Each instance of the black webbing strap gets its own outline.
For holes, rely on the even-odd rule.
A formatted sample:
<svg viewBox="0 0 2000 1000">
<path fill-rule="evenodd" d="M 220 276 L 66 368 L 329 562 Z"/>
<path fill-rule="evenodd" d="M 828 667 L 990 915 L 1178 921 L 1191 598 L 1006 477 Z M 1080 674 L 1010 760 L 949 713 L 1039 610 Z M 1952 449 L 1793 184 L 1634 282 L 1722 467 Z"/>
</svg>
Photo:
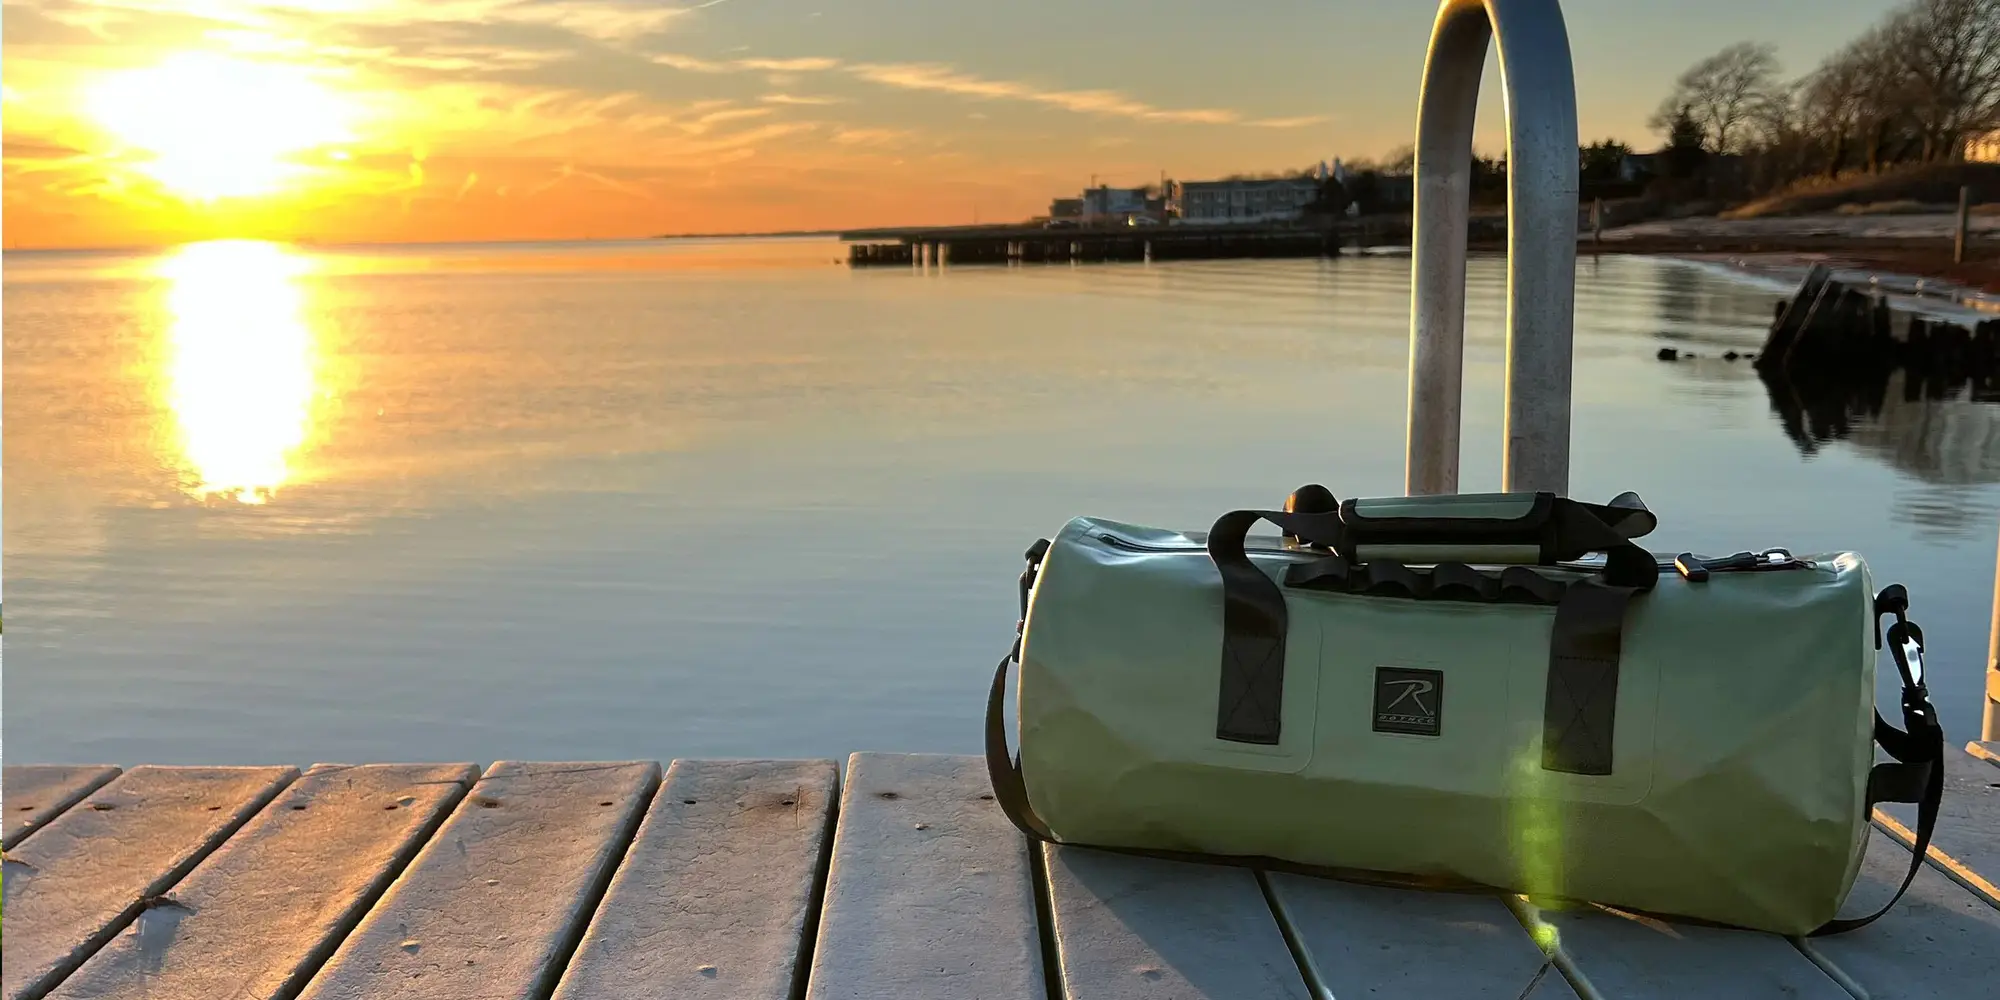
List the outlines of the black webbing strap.
<svg viewBox="0 0 2000 1000">
<path fill-rule="evenodd" d="M 1010 664 L 1019 660 L 1030 597 L 1042 562 L 1050 548 L 1049 540 L 1039 539 L 1025 552 L 1026 567 L 1019 578 L 1020 618 L 1017 622 L 1017 635 L 1011 651 L 1000 661 L 989 696 L 985 724 L 986 757 L 995 800 L 1010 820 L 1026 834 L 1039 840 L 1054 841 L 1048 827 L 1034 812 L 1028 801 L 1018 759 L 1010 757 L 1007 747 L 1004 707 L 1005 684 Z"/>
<path fill-rule="evenodd" d="M 1568 585 L 1558 604 L 1552 631 L 1546 687 L 1542 766 L 1545 770 L 1588 775 L 1607 775 L 1613 772 L 1613 741 L 1624 615 L 1636 589 L 1583 580 Z"/>
<path fill-rule="evenodd" d="M 1018 658 L 1019 646 L 1018 640 L 1013 651 L 1000 661 L 992 687 L 987 708 L 985 729 L 986 757 L 995 800 L 1009 820 L 1026 835 L 1043 842 L 1055 842 L 1051 832 L 1029 803 L 1018 759 L 1010 756 L 1007 747 L 1004 713 L 1004 697 L 1009 665 Z"/>
<path fill-rule="evenodd" d="M 1216 739 L 1274 746 L 1280 742 L 1284 668 L 1288 614 L 1281 587 L 1251 561 L 1244 547 L 1250 528 L 1260 520 L 1271 521 L 1286 534 L 1311 542 L 1337 536 L 1341 518 L 1337 512 L 1297 513 L 1279 511 L 1243 510 L 1227 513 L 1215 522 L 1206 541 L 1207 550 L 1222 579 L 1224 636 L 1221 654 Z"/>
<path fill-rule="evenodd" d="M 1583 588 L 1573 599 L 1565 591 L 1560 602 L 1553 640 L 1545 740 L 1573 749 L 1547 759 L 1577 764 L 1579 774 L 1610 773 L 1610 717 L 1615 706 L 1619 641 L 1626 601 L 1637 591 L 1651 590 L 1658 577 L 1657 559 L 1612 528 L 1596 520 L 1588 506 L 1564 500 L 1551 500 L 1571 537 L 1591 539 L 1592 546 L 1607 552 L 1598 591 L 1623 591 L 1614 595 Z M 1251 561 L 1245 549 L 1248 532 L 1261 519 L 1310 544 L 1340 538 L 1341 514 L 1239 510 L 1218 518 L 1207 536 L 1206 548 L 1223 581 L 1223 637 L 1218 688 L 1216 739 L 1269 746 L 1280 743 L 1288 615 L 1282 587 Z M 1385 563 L 1378 569 L 1414 577 L 1404 566 Z M 1419 588 L 1406 582 L 1400 589 L 1415 597 Z M 1533 574 L 1533 570 L 1514 566 L 1507 572 Z M 1380 572 L 1371 570 L 1365 582 L 1372 585 Z M 1602 742 L 1602 753 L 1592 754 L 1589 747 Z"/>
<path fill-rule="evenodd" d="M 1874 741 L 1894 760 L 1874 765 L 1869 773 L 1863 810 L 1864 823 L 1871 823 L 1876 806 L 1884 802 L 1916 803 L 1918 819 L 1908 870 L 1893 896 L 1876 911 L 1863 917 L 1833 919 L 1811 932 L 1811 936 L 1840 933 L 1863 927 L 1887 913 L 1908 889 L 1923 865 L 1934 833 L 1943 791 L 1943 733 L 1929 699 L 1922 668 L 1922 629 L 1905 618 L 1907 599 L 1900 586 L 1892 586 L 1877 598 L 1877 616 L 1892 613 L 1897 619 L 1884 636 L 1902 679 L 1901 707 L 1906 729 L 1896 730 L 1877 713 L 1874 722 Z"/>
</svg>

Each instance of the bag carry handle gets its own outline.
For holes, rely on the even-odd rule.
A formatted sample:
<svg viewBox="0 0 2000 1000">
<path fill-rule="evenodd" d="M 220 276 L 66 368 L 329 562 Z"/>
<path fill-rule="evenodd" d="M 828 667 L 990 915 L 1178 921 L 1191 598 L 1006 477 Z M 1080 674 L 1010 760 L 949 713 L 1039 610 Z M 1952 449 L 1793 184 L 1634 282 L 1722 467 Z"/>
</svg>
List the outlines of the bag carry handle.
<svg viewBox="0 0 2000 1000">
<path fill-rule="evenodd" d="M 1498 493 L 1335 500 L 1317 483 L 1297 490 L 1287 502 L 1286 512 L 1338 512 L 1338 523 L 1323 526 L 1311 542 L 1354 560 L 1368 562 L 1384 559 L 1415 563 L 1453 561 L 1499 564 L 1552 564 L 1618 548 L 1654 530 L 1658 521 L 1638 495 L 1627 491 L 1605 504 L 1590 504 L 1549 493 Z"/>
<path fill-rule="evenodd" d="M 1598 516 L 1592 506 L 1544 494 L 1515 496 L 1542 511 L 1536 532 L 1553 523 L 1566 552 L 1605 551 L 1607 564 L 1597 578 L 1563 584 L 1533 579 L 1556 598 L 1558 613 L 1552 640 L 1544 767 L 1576 773 L 1602 774 L 1611 771 L 1611 731 L 1622 617 L 1630 596 L 1653 588 L 1660 572 L 1656 558 Z M 1334 569 L 1354 547 L 1348 513 L 1351 503 L 1329 511 L 1325 488 L 1307 487 L 1287 502 L 1287 511 L 1242 510 L 1225 513 L 1207 535 L 1207 550 L 1222 579 L 1224 632 L 1218 692 L 1216 739 L 1242 743 L 1276 746 L 1280 741 L 1288 613 L 1282 588 L 1249 558 L 1245 546 L 1248 531 L 1260 520 L 1276 524 L 1287 537 L 1337 554 L 1299 572 Z M 1357 577 L 1341 566 L 1343 583 L 1359 582 L 1365 590 L 1381 582 L 1381 593 L 1415 597 L 1427 595 L 1434 573 L 1420 577 L 1395 561 L 1385 559 Z M 1650 527 L 1651 515 L 1637 519 L 1640 503 L 1618 519 L 1631 528 Z M 1496 538 L 1497 534 L 1483 520 L 1467 528 L 1467 537 Z M 1294 574 L 1288 582 L 1313 583 Z M 1403 538 L 1438 537 L 1404 533 Z M 1507 592 L 1496 585 L 1495 598 Z"/>
</svg>

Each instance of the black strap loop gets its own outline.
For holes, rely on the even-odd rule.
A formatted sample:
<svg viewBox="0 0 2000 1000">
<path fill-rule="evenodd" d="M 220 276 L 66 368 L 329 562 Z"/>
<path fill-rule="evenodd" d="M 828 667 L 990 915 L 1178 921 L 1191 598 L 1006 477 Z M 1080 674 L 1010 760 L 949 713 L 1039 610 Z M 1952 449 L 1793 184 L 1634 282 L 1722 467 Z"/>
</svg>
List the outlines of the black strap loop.
<svg viewBox="0 0 2000 1000">
<path fill-rule="evenodd" d="M 1273 746 L 1280 742 L 1283 677 L 1288 614 L 1281 587 L 1250 560 L 1244 546 L 1250 528 L 1260 520 L 1271 521 L 1287 534 L 1312 541 L 1339 538 L 1339 514 L 1244 510 L 1226 513 L 1216 521 L 1207 538 L 1206 549 L 1222 578 L 1224 634 L 1219 684 L 1216 736 L 1220 740 Z"/>
<path fill-rule="evenodd" d="M 1613 774 L 1613 742 L 1622 648 L 1622 624 L 1634 590 L 1585 580 L 1569 585 L 1564 591 L 1554 619 L 1546 687 L 1542 766 L 1545 770 L 1588 775 Z"/>
<path fill-rule="evenodd" d="M 1430 595 L 1435 599 L 1486 602 L 1497 600 L 1500 589 L 1499 581 L 1482 573 L 1463 563 L 1448 562 L 1435 565 L 1431 571 Z"/>
<path fill-rule="evenodd" d="M 1876 598 L 1877 621 L 1884 614 L 1894 614 L 1897 619 L 1885 636 L 1902 681 L 1901 703 L 1906 729 L 1897 731 L 1877 713 L 1874 722 L 1874 740 L 1894 761 L 1875 764 L 1869 773 L 1864 804 L 1864 822 L 1872 823 L 1875 807 L 1884 802 L 1916 803 L 1918 817 L 1910 863 L 1903 880 L 1892 897 L 1875 912 L 1861 917 L 1833 919 L 1810 933 L 1814 936 L 1841 933 L 1868 925 L 1891 910 L 1909 888 L 1923 865 L 1934 833 L 1942 797 L 1944 776 L 1944 737 L 1924 683 L 1921 661 L 1923 631 L 1905 617 L 1909 598 L 1901 585 L 1892 585 Z M 1919 662 L 1911 664 L 1906 642 L 1913 648 Z"/>
</svg>

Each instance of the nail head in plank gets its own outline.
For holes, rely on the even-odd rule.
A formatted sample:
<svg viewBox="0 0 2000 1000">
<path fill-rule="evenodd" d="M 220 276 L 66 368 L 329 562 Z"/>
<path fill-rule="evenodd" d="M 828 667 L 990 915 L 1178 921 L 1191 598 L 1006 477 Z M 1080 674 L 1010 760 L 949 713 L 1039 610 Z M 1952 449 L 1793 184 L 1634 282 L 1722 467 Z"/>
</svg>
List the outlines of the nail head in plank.
<svg viewBox="0 0 2000 1000">
<path fill-rule="evenodd" d="M 1871 997 L 1989 997 L 2000 991 L 2000 911 L 1941 873 L 1926 866 L 1894 908 L 1872 924 L 1847 933 L 1803 939 L 1802 947 L 1846 976 Z M 1843 910 L 1848 915 L 1871 913 L 1895 891 L 1906 872 L 1911 853 L 1887 834 L 1875 831 L 1856 886 Z"/>
<path fill-rule="evenodd" d="M 1309 967 L 1334 998 L 1374 996 L 1480 998 L 1499 1000 L 1573 1000 L 1575 993 L 1505 903 L 1496 896 L 1407 890 L 1276 872 L 1266 875 L 1280 918 L 1288 923 Z"/>
<path fill-rule="evenodd" d="M 546 996 L 632 835 L 659 781 L 658 763 L 497 763 L 491 766 L 449 818 L 307 987 L 308 1000 L 500 1000 Z"/>
<path fill-rule="evenodd" d="M 2000 761 L 1975 756 L 1976 743 L 1965 751 L 1945 750 L 1945 785 L 1937 825 L 1927 857 L 1929 864 L 1987 900 L 1989 904 L 2000 908 Z M 1876 808 L 1876 824 L 1906 846 L 1915 844 L 1916 808 L 1913 804 L 1887 803 Z"/>
<path fill-rule="evenodd" d="M 479 774 L 474 765 L 320 765 L 311 769 L 175 886 L 167 904 L 149 908 L 56 989 L 56 1000 L 213 1000 L 270 1000 L 293 997 Z"/>
<path fill-rule="evenodd" d="M 629 1000 L 719 998 L 734 1000 L 789 1000 L 805 970 L 800 967 L 801 943 L 810 925 L 831 831 L 829 825 L 839 772 L 835 761 L 683 761 L 675 761 L 556 992 L 556 1000 L 587 1000 L 615 996 Z"/>
<path fill-rule="evenodd" d="M 1046 996 L 1028 844 L 994 803 L 983 757 L 856 753 L 849 760 L 807 996 L 811 1000 L 1014 1000 Z"/>
<path fill-rule="evenodd" d="M 1538 934 L 1554 932 L 1553 945 L 1601 997 L 1637 1000 L 1680 1000 L 1691 997 L 1784 997 L 1788 1000 L 1851 1000 L 1848 993 L 1785 938 L 1767 933 L 1670 922 L 1582 904 L 1556 911 L 1522 903 L 1527 922 Z"/>
<path fill-rule="evenodd" d="M 0 774 L 0 786 L 5 786 L 4 823 L 0 823 L 0 847 L 10 850 L 29 834 L 120 774 L 120 768 L 105 765 L 19 765 L 6 767 Z"/>
<path fill-rule="evenodd" d="M 178 767 L 140 766 L 122 774 L 46 825 L 5 858 L 4 898 L 9 954 L 0 973 L 6 1000 L 29 1000 L 46 994 L 140 910 L 155 901 L 298 774 L 292 767 Z"/>
<path fill-rule="evenodd" d="M 1144 998 L 1309 1000 L 1311 995 L 1252 869 L 1194 864 L 1051 845 L 1044 850 L 1060 978 L 1066 1000 L 1136 1000 Z"/>
</svg>

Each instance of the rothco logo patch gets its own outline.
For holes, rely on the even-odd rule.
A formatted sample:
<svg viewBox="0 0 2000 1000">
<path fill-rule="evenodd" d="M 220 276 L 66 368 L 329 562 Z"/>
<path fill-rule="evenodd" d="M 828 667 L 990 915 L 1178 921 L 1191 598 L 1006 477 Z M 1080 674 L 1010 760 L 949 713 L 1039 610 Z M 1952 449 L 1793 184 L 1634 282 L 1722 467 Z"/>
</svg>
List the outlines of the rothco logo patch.
<svg viewBox="0 0 2000 1000">
<path fill-rule="evenodd" d="M 1443 693 L 1443 674 L 1437 670 L 1389 667 L 1377 667 L 1375 678 L 1373 731 L 1425 736 L 1440 736 Z"/>
</svg>

